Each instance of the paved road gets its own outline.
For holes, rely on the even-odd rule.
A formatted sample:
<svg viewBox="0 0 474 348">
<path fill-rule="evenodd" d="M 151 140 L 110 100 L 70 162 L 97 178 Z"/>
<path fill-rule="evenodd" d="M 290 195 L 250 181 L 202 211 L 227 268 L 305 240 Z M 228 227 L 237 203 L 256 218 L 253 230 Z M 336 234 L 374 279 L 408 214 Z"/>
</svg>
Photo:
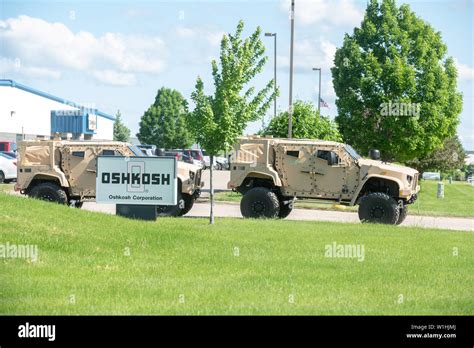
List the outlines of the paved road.
<svg viewBox="0 0 474 348">
<path fill-rule="evenodd" d="M 408 215 L 402 226 L 414 226 L 419 227 L 469 231 L 474 231 L 474 219 L 470 218 L 436 217 Z M 346 222 L 359 223 L 358 214 L 351 212 L 328 211 L 322 210 L 298 209 L 294 209 L 291 213 L 286 220 L 326 221 L 337 222 Z M 238 204 L 232 204 L 219 202 L 215 204 L 215 215 L 218 217 L 236 217 L 241 218 L 240 208 Z M 210 207 L 208 202 L 197 202 L 192 209 L 186 216 L 193 217 L 208 217 L 209 213 Z M 85 203 L 83 209 L 103 212 L 111 214 L 115 214 L 115 205 L 89 203 Z"/>
</svg>

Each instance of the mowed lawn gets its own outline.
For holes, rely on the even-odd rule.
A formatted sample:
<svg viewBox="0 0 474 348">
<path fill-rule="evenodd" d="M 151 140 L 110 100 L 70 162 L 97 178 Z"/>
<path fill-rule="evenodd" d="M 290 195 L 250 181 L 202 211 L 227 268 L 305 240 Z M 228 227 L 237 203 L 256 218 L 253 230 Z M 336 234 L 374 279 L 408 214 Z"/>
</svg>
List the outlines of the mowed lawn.
<svg viewBox="0 0 474 348">
<path fill-rule="evenodd" d="M 95 213 L 0 193 L 0 244 L 38 245 L 40 259 L 36 262 L 18 258 L 0 258 L 0 315 L 113 314 L 315 314 L 328 315 L 384 314 L 388 315 L 409 314 L 474 314 L 474 233 L 362 224 L 344 224 L 321 222 L 251 220 L 218 218 L 214 226 L 209 225 L 207 219 L 183 218 L 167 218 L 152 222 L 135 221 L 110 215 Z M 364 259 L 325 257 L 325 247 L 334 243 L 364 246 Z"/>
<path fill-rule="evenodd" d="M 474 217 L 474 186 L 463 182 L 452 182 L 450 185 L 448 181 L 444 181 L 445 198 L 437 198 L 437 187 L 438 183 L 435 181 L 420 181 L 421 188 L 419 196 L 416 202 L 409 206 L 409 214 L 416 215 L 442 216 L 465 217 Z M 351 207 L 336 205 L 332 202 L 328 201 L 323 202 L 318 200 L 297 200 L 294 207 L 300 208 L 330 210 L 357 211 L 358 206 Z M 216 200 L 221 201 L 240 202 L 242 196 L 238 193 L 232 192 L 220 192 L 216 194 Z"/>
</svg>

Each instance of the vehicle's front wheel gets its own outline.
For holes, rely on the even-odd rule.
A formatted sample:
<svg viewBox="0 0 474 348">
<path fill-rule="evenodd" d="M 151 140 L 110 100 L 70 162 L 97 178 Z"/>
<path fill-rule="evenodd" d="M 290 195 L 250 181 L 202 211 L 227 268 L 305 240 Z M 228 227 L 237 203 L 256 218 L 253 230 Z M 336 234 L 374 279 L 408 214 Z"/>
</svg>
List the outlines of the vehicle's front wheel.
<svg viewBox="0 0 474 348">
<path fill-rule="evenodd" d="M 0 184 L 4 183 L 5 179 L 5 175 L 4 175 L 3 171 L 0 171 Z"/>
<path fill-rule="evenodd" d="M 253 188 L 246 192 L 241 201 L 240 207 L 242 216 L 246 218 L 276 218 L 280 211 L 280 204 L 278 199 L 275 193 L 266 188 L 262 187 Z"/>
<path fill-rule="evenodd" d="M 399 208 L 399 217 L 396 223 L 398 225 L 402 223 L 405 219 L 408 213 L 408 209 L 407 205 L 403 205 L 405 206 Z"/>
<path fill-rule="evenodd" d="M 358 214 L 361 222 L 365 222 L 389 224 L 396 224 L 399 218 L 400 212 L 397 202 L 390 196 L 384 193 L 376 192 L 363 197 L 359 204 Z"/>
<path fill-rule="evenodd" d="M 184 201 L 184 208 L 180 211 L 179 216 L 182 216 L 188 213 L 192 208 L 194 204 L 195 200 L 195 199 L 192 195 L 186 194 L 182 194 L 182 197 Z"/>
<path fill-rule="evenodd" d="M 294 205 L 294 200 L 291 200 L 288 204 L 284 204 L 281 200 L 280 203 L 280 210 L 278 216 L 278 218 L 284 219 L 285 218 L 290 214 L 293 209 Z"/>
<path fill-rule="evenodd" d="M 168 217 L 170 216 L 175 217 L 182 216 L 188 213 L 192 209 L 195 200 L 193 196 L 183 193 L 178 192 L 178 196 L 177 198 L 178 204 L 176 205 L 161 206 L 157 206 L 157 210 L 158 216 L 164 217 Z"/>
<path fill-rule="evenodd" d="M 67 204 L 68 200 L 66 192 L 62 188 L 56 184 L 51 182 L 46 182 L 35 185 L 28 193 L 30 197 L 39 199 L 51 202 L 55 202 L 61 204 Z"/>
</svg>

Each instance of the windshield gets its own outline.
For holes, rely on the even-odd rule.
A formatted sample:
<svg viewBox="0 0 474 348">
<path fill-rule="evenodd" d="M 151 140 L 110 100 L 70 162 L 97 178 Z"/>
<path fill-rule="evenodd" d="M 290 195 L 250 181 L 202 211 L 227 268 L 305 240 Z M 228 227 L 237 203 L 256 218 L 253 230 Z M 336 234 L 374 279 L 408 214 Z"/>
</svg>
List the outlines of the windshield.
<svg viewBox="0 0 474 348">
<path fill-rule="evenodd" d="M 345 149 L 351 157 L 355 160 L 357 160 L 361 158 L 361 157 L 351 146 L 346 144 L 345 147 Z"/>
<path fill-rule="evenodd" d="M 129 148 L 135 155 L 136 156 L 146 156 L 138 147 L 134 145 L 130 145 Z"/>
</svg>

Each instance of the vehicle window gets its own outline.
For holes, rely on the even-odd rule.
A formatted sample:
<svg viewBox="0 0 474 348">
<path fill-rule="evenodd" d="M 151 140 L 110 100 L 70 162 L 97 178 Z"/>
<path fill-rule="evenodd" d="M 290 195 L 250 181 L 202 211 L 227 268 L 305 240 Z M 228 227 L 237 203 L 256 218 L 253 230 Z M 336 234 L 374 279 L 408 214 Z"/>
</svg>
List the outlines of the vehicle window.
<svg viewBox="0 0 474 348">
<path fill-rule="evenodd" d="M 50 161 L 50 158 L 49 147 L 45 146 L 29 146 L 25 152 L 24 156 L 23 163 L 25 166 L 32 165 L 48 165 Z"/>
<path fill-rule="evenodd" d="M 138 147 L 134 145 L 130 145 L 129 148 L 135 155 L 136 156 L 145 156 L 145 155 L 142 151 L 142 150 L 138 148 Z"/>
<path fill-rule="evenodd" d="M 361 157 L 351 146 L 346 144 L 344 147 L 345 149 L 354 160 L 357 160 L 361 158 Z"/>
<path fill-rule="evenodd" d="M 290 150 L 286 152 L 288 156 L 299 158 L 299 151 L 292 151 Z"/>
<path fill-rule="evenodd" d="M 0 143 L 0 151 L 5 151 L 5 146 L 6 148 L 5 144 Z"/>
<path fill-rule="evenodd" d="M 109 150 L 105 149 L 107 150 L 103 150 L 101 154 L 104 156 L 120 156 L 121 154 L 115 150 Z"/>
<path fill-rule="evenodd" d="M 333 152 L 332 151 L 322 150 L 318 150 L 316 156 L 321 159 L 329 162 L 331 158 L 331 154 L 333 154 L 334 157 L 335 155 L 334 164 L 339 163 L 339 156 Z"/>
<path fill-rule="evenodd" d="M 85 156 L 85 152 L 83 151 L 73 151 L 72 154 L 72 156 L 77 157 L 84 158 Z"/>
</svg>

